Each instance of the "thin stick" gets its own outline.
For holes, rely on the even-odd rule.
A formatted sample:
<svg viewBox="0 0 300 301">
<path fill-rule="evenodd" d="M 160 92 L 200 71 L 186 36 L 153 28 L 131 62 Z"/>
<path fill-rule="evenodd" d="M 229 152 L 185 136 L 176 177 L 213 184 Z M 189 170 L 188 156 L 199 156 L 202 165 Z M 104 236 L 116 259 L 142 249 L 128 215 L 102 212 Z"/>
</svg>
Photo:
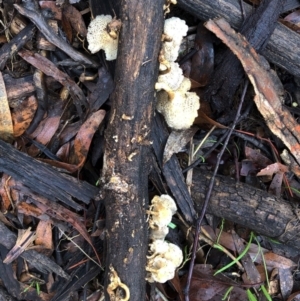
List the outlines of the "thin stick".
<svg viewBox="0 0 300 301">
<path fill-rule="evenodd" d="M 222 156 L 226 148 L 232 133 L 238 121 L 245 96 L 248 87 L 249 81 L 247 80 L 245 84 L 238 109 L 236 115 L 235 119 L 222 148 L 218 156 L 217 163 L 213 175 L 210 180 L 209 186 L 204 203 L 201 213 L 200 217 L 198 217 L 196 224 L 196 229 L 194 241 L 192 254 L 192 258 L 190 264 L 186 286 L 184 290 L 185 297 L 185 301 L 189 301 L 189 293 L 194 263 L 196 256 L 196 252 L 199 238 L 201 230 L 201 224 L 203 219 L 210 199 L 213 186 L 214 185 L 215 177 L 217 173 Z"/>
</svg>

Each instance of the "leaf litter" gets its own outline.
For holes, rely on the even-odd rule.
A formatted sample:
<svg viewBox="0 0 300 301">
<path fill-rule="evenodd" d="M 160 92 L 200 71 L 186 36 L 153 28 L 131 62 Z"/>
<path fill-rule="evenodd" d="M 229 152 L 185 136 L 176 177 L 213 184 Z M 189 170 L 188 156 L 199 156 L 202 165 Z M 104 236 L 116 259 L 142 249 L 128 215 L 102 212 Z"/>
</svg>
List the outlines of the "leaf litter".
<svg viewBox="0 0 300 301">
<path fill-rule="evenodd" d="M 102 166 L 101 157 L 92 164 L 89 155 L 93 148 L 93 137 L 103 137 L 103 127 L 109 106 L 107 101 L 115 86 L 111 75 L 104 67 L 88 69 L 93 63 L 80 43 L 86 35 L 86 23 L 79 9 L 70 3 L 62 8 L 49 1 L 40 1 L 40 7 L 50 9 L 55 20 L 62 20 L 62 27 L 70 44 L 77 41 L 78 51 L 54 34 L 36 11 L 16 4 L 15 8 L 34 23 L 50 43 L 47 47 L 54 49 L 58 47 L 68 54 L 74 61 L 63 60 L 58 63 L 50 57 L 41 55 L 31 47 L 24 48 L 17 51 L 19 57 L 16 62 L 28 62 L 24 67 L 20 66 L 17 71 L 36 69 L 44 74 L 43 85 L 48 101 L 39 118 L 37 112 L 42 102 L 31 93 L 39 89 L 33 85 L 33 79 L 26 80 L 30 91 L 23 93 L 22 100 L 14 105 L 12 92 L 3 94 L 3 107 L 0 114 L 1 126 L 6 125 L 1 131 L 1 139 L 10 141 L 13 137 L 15 148 L 50 166 L 55 166 L 55 172 L 72 175 L 77 182 L 87 181 L 95 185 L 99 176 L 99 170 Z M 16 261 L 24 271 L 29 269 L 24 262 L 20 263 L 19 256 L 31 263 L 28 251 L 34 250 L 40 254 L 41 263 L 46 259 L 59 262 L 59 253 L 63 253 L 60 264 L 64 266 L 67 273 L 71 273 L 67 266 L 76 272 L 72 276 L 97 286 L 92 276 L 87 276 L 79 270 L 87 259 L 97 263 L 91 268 L 101 273 L 96 264 L 102 264 L 103 250 L 102 241 L 92 240 L 91 233 L 96 206 L 95 197 L 84 201 L 80 198 L 81 186 L 77 198 L 68 196 L 69 204 L 58 199 L 54 201 L 33 190 L 29 184 L 16 179 L 7 172 L 3 172 L 0 185 L 1 207 L 0 223 L 3 229 L 17 228 L 19 233 L 13 245 L 5 242 L 5 238 L 0 239 L 0 244 L 11 250 L 4 256 L 1 250 L 2 262 L 6 264 Z M 203 232 L 200 237 L 201 250 L 193 271 L 189 295 L 190 300 L 245 300 L 249 297 L 248 288 L 258 296 L 263 294 L 257 290 L 269 276 L 269 293 L 288 300 L 296 299 L 300 292 L 293 292 L 293 273 L 298 265 L 291 259 L 275 253 L 253 242 L 249 244 L 235 232 L 233 226 L 227 221 L 226 229 L 203 225 Z M 298 126 L 291 114 L 280 108 L 278 100 L 281 96 L 280 86 L 265 63 L 248 45 L 246 41 L 235 37 L 223 21 L 217 20 L 205 24 L 212 30 L 221 23 L 226 36 L 217 33 L 225 43 L 230 34 L 242 47 L 234 49 L 231 42 L 226 42 L 239 57 L 255 89 L 255 101 L 271 131 L 281 139 L 299 164 Z M 240 176 L 246 177 L 255 173 L 255 177 L 268 176 L 268 191 L 279 197 L 284 190 L 282 177 L 290 172 L 289 167 L 266 156 L 256 149 L 245 145 L 243 157 L 232 140 L 223 170 L 233 168 L 240 171 Z M 204 25 L 200 24 L 197 28 L 195 44 L 197 48 L 189 64 L 194 88 L 208 85 L 212 71 L 213 61 L 213 49 L 211 38 L 202 33 Z M 55 274 L 63 273 L 55 268 L 40 285 L 43 292 L 37 294 L 37 277 L 28 272 L 29 281 L 19 276 L 17 282 L 5 282 L 4 286 L 20 284 L 18 291 L 8 290 L 12 295 L 21 301 L 21 297 L 30 300 L 58 300 L 63 293 Z M 163 150 L 162 165 L 173 164 L 175 154 L 182 150 L 194 136 L 200 136 L 213 126 L 226 130 L 228 125 L 224 125 L 215 120 L 212 111 L 207 115 L 200 109 L 199 116 L 206 124 L 194 122 L 199 126 L 186 131 L 168 133 L 168 140 Z M 182 291 L 186 284 L 186 271 L 190 256 L 191 241 L 183 236 L 181 230 L 172 229 L 168 238 L 175 240 L 187 250 L 185 263 L 169 283 L 158 285 L 156 292 L 166 300 L 185 300 Z M 176 186 L 178 180 L 174 172 L 172 191 L 178 198 L 189 190 L 179 192 Z M 234 265 L 215 275 L 218 271 L 242 254 L 239 265 Z M 296 23 L 297 15 L 297 10 L 284 19 Z M 103 233 L 104 229 L 100 222 L 106 217 L 102 212 L 98 222 L 98 232 Z M 9 84 L 1 77 L 2 92 L 8 90 Z M 217 255 L 217 264 L 209 256 L 213 249 Z M 208 161 L 204 166 L 208 168 L 213 159 L 213 155 L 207 155 Z M 255 80 L 259 74 L 267 82 L 263 84 Z M 202 55 L 207 56 L 206 66 L 201 63 Z M 185 234 L 194 234 L 193 229 L 186 228 Z M 179 213 L 173 221 L 179 225 L 180 217 Z M 27 133 L 28 128 L 36 122 L 36 127 Z M 64 248 L 68 249 L 74 261 L 70 259 Z M 191 222 L 185 214 L 186 223 L 191 227 Z M 182 165 L 187 164 L 182 151 Z M 88 257 L 77 249 L 87 250 Z M 37 266 L 35 272 L 39 273 L 43 268 Z M 203 155 L 212 145 L 204 147 Z M 97 292 L 90 289 L 90 297 Z M 16 272 L 9 264 L 11 274 Z M 205 73 L 198 72 L 205 67 Z M 237 172 L 229 173 L 238 177 Z M 7 60 L 8 66 L 14 62 Z M 85 248 L 85 241 L 90 246 Z M 66 242 L 64 236 L 71 242 Z M 66 281 L 64 285 L 72 284 Z"/>
</svg>

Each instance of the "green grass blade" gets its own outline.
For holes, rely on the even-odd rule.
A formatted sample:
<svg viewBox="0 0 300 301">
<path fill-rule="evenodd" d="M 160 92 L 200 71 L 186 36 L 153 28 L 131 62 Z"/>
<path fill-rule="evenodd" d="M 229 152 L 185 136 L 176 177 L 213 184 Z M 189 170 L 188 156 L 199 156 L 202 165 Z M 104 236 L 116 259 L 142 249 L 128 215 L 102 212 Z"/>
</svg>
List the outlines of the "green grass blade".
<svg viewBox="0 0 300 301">
<path fill-rule="evenodd" d="M 247 296 L 249 301 L 257 301 L 257 299 L 255 295 L 249 290 L 251 289 L 247 289 L 246 293 L 247 291 Z"/>
<path fill-rule="evenodd" d="M 216 272 L 215 271 L 214 276 L 222 272 L 230 267 L 239 261 L 248 251 L 252 242 L 254 234 L 253 233 L 252 231 L 250 237 L 248 244 L 247 243 L 246 247 L 242 253 L 234 260 Z"/>
</svg>

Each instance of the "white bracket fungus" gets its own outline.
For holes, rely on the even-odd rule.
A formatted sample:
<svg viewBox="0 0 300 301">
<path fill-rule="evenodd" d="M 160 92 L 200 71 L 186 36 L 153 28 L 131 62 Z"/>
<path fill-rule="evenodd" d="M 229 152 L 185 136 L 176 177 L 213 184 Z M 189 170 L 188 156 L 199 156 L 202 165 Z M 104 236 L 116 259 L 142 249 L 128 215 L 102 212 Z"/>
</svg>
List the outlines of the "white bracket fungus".
<svg viewBox="0 0 300 301">
<path fill-rule="evenodd" d="M 174 201 L 170 196 L 166 195 L 161 195 L 160 197 L 156 196 L 152 199 L 151 203 L 150 210 L 146 212 L 150 215 L 149 225 L 151 229 L 156 229 L 165 227 L 171 222 L 173 214 L 178 210 Z"/>
<path fill-rule="evenodd" d="M 118 40 L 118 34 L 117 30 L 112 30 L 112 26 L 108 25 L 111 23 L 114 23 L 116 20 L 109 15 L 100 15 L 91 21 L 89 25 L 87 34 L 88 48 L 91 52 L 91 53 L 95 53 L 102 49 L 105 51 L 106 59 L 109 60 L 114 60 L 117 58 Z"/>
<path fill-rule="evenodd" d="M 162 51 L 163 49 L 164 56 L 169 62 L 173 62 L 177 59 L 179 51 L 180 45 L 184 36 L 187 34 L 188 28 L 184 20 L 180 20 L 182 19 L 175 17 L 171 17 L 173 18 L 166 19 L 164 25 L 164 34 L 168 36 L 171 39 L 165 41 L 162 46 Z"/>
<path fill-rule="evenodd" d="M 157 83 L 165 83 L 171 90 L 175 90 L 179 88 L 184 78 L 182 70 L 179 66 L 179 64 L 174 62 L 170 62 L 170 70 L 168 73 L 159 75 Z"/>
<path fill-rule="evenodd" d="M 183 255 L 181 249 L 177 246 L 171 243 L 164 241 L 164 239 L 168 232 L 168 225 L 172 219 L 172 215 L 176 213 L 177 209 L 175 202 L 169 195 L 162 195 L 160 196 L 156 196 L 152 199 L 150 209 L 148 212 L 150 215 L 150 219 L 149 224 L 151 229 L 150 236 L 153 241 L 149 246 L 151 255 L 146 258 L 148 258 L 147 262 L 146 271 L 148 272 L 146 280 L 150 282 L 155 282 L 163 283 L 173 278 L 175 273 L 176 268 L 180 265 L 183 259 Z"/>
<path fill-rule="evenodd" d="M 168 125 L 172 128 L 177 130 L 188 129 L 192 125 L 194 121 L 197 116 L 197 112 L 200 107 L 200 103 L 199 98 L 195 92 L 187 92 L 190 88 L 191 84 L 189 79 L 184 78 L 180 86 L 176 91 L 168 90 L 160 84 L 156 85 L 156 88 L 165 88 L 165 90 L 157 92 L 157 104 L 156 108 L 159 112 L 163 114 Z"/>
<path fill-rule="evenodd" d="M 179 267 L 183 260 L 183 254 L 180 248 L 174 244 L 165 241 L 159 240 L 155 240 L 150 246 L 150 250 L 152 254 L 148 257 L 148 261 L 146 269 L 147 273 L 148 271 L 147 280 L 151 282 L 157 281 L 155 282 L 163 283 L 173 278 L 175 273 L 176 268 Z"/>
<path fill-rule="evenodd" d="M 184 20 L 175 17 L 165 20 L 164 29 L 162 48 L 159 58 L 161 70 L 164 66 L 164 74 L 159 75 L 155 88 L 158 91 L 157 96 L 157 105 L 156 109 L 164 116 L 168 126 L 176 130 L 188 129 L 193 123 L 198 114 L 198 110 L 200 107 L 200 103 L 199 98 L 195 92 L 189 92 L 191 87 L 191 83 L 189 79 L 183 77 L 182 71 L 178 64 L 174 62 L 177 59 L 180 46 L 182 39 L 187 33 L 188 28 Z"/>
</svg>

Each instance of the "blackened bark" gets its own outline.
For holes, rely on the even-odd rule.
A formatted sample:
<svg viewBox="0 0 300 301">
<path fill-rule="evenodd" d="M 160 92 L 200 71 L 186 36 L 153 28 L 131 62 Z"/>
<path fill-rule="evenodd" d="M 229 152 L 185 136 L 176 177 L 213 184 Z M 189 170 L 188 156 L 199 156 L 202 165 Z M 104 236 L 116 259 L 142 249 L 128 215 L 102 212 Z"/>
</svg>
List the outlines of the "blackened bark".
<svg viewBox="0 0 300 301">
<path fill-rule="evenodd" d="M 293 31 L 281 24 L 277 22 L 276 27 L 265 49 L 262 53 L 270 62 L 286 70 L 290 73 L 296 76 L 300 77 L 300 37 L 298 33 Z M 216 1 L 206 0 L 178 0 L 178 5 L 182 8 L 201 20 L 206 21 L 211 18 L 222 17 L 226 19 L 234 29 L 238 29 L 242 24 L 243 20 L 240 0 L 220 0 Z M 252 7 L 246 3 L 242 3 L 247 16 L 252 11 Z"/>
<path fill-rule="evenodd" d="M 265 191 L 260 190 L 243 183 L 238 183 L 234 180 L 227 177 L 217 176 L 209 204 L 208 208 L 208 212 L 214 215 L 234 222 L 243 226 L 251 229 L 262 235 L 273 238 L 281 242 L 296 248 L 300 247 L 299 219 L 292 204 L 286 200 L 278 198 L 269 194 Z M 211 174 L 202 170 L 194 169 L 194 174 L 192 190 L 192 197 L 195 203 L 197 212 L 200 212 L 204 201 Z"/>
<path fill-rule="evenodd" d="M 131 301 L 140 301 L 145 300 L 146 293 L 145 286 L 145 270 L 147 246 L 148 242 L 147 235 L 148 229 L 145 211 L 148 205 L 148 156 L 151 144 L 150 131 L 154 109 L 154 87 L 158 72 L 158 56 L 163 25 L 163 0 L 154 1 L 150 0 L 123 0 L 121 4 L 119 17 L 122 23 L 115 76 L 115 90 L 111 98 L 112 103 L 110 120 L 105 135 L 106 142 L 102 177 L 106 211 L 107 243 L 105 289 L 107 295 L 107 288 L 111 283 L 112 274 L 110 268 L 114 269 L 122 282 L 129 288 Z M 119 287 L 114 290 L 114 293 L 124 295 L 124 291 Z"/>
<path fill-rule="evenodd" d="M 61 173 L 51 166 L 50 165 L 35 159 L 26 154 L 19 151 L 9 144 L 1 140 L 0 141 L 0 172 L 4 172 L 23 184 L 31 190 L 36 193 L 54 202 L 58 200 L 71 207 L 77 210 L 81 210 L 84 208 L 73 199 L 77 199 L 87 204 L 89 203 L 91 199 L 95 198 L 98 192 L 97 188 L 86 182 L 80 181 L 70 176 Z"/>
<path fill-rule="evenodd" d="M 232 103 L 234 94 L 244 77 L 244 71 L 242 65 L 230 49 L 220 54 L 222 58 L 221 62 L 217 67 L 213 75 L 212 79 L 205 92 L 205 98 L 211 102 L 211 107 L 215 109 L 219 112 L 225 111 Z M 264 49 L 275 27 L 285 0 L 263 0 L 255 11 L 247 17 L 240 29 L 241 35 L 242 33 L 259 54 Z M 228 119 L 228 115 L 224 117 Z"/>
</svg>

